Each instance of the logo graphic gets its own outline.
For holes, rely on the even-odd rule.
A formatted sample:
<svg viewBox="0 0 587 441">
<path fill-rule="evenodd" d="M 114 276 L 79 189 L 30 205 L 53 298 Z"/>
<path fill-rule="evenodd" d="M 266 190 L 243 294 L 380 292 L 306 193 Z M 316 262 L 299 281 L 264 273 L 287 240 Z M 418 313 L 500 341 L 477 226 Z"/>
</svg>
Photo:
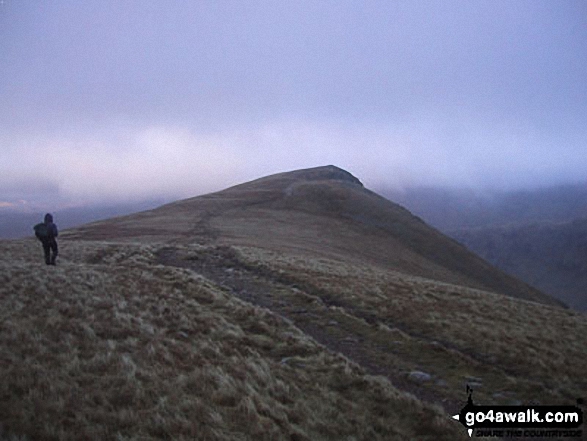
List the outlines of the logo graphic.
<svg viewBox="0 0 587 441">
<path fill-rule="evenodd" d="M 468 403 L 452 418 L 464 425 L 470 437 L 475 430 L 476 436 L 515 437 L 553 436 L 570 437 L 582 437 L 582 430 L 578 430 L 583 422 L 583 412 L 578 406 L 560 406 L 534 405 L 530 406 L 484 405 L 474 405 L 472 397 L 473 389 L 467 385 Z M 583 399 L 577 399 L 577 405 L 583 404 Z"/>
</svg>

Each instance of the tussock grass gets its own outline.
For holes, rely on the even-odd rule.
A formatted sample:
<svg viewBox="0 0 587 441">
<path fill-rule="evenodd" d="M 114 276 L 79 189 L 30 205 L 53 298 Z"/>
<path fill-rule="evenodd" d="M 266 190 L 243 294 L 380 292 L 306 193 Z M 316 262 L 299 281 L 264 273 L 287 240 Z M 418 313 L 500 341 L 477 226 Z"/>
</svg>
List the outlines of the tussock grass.
<svg viewBox="0 0 587 441">
<path fill-rule="evenodd" d="M 5 438 L 15 434 L 30 439 L 179 439 L 232 440 L 253 439 L 281 440 L 464 439 L 462 428 L 436 407 L 426 405 L 414 397 L 397 391 L 387 379 L 367 375 L 355 364 L 315 343 L 285 320 L 268 311 L 240 301 L 191 271 L 156 265 L 153 257 L 157 245 L 61 240 L 61 257 L 56 268 L 44 266 L 40 245 L 31 240 L 0 242 L 0 421 Z"/>
<path fill-rule="evenodd" d="M 467 378 L 475 377 L 484 379 L 477 387 L 476 397 L 487 403 L 513 401 L 571 404 L 587 390 L 587 381 L 584 374 L 587 370 L 587 316 L 582 313 L 493 293 L 412 276 L 372 266 L 309 256 L 295 256 L 253 247 L 238 247 L 239 257 L 250 266 L 269 273 L 345 311 L 352 316 L 367 318 L 375 328 L 369 337 L 370 341 L 394 342 L 395 364 L 399 370 L 419 369 L 432 374 L 443 381 L 441 389 L 447 396 L 462 397 Z M 431 388 L 439 389 L 434 383 Z"/>
</svg>

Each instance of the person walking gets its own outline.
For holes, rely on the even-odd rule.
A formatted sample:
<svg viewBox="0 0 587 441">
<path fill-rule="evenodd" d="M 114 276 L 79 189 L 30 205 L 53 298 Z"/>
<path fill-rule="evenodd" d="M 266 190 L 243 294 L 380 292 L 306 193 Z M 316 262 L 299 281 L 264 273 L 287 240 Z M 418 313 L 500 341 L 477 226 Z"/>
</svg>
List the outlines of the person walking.
<svg viewBox="0 0 587 441">
<path fill-rule="evenodd" d="M 58 247 L 56 239 L 58 235 L 58 230 L 56 225 L 53 221 L 53 216 L 49 213 L 47 213 L 44 218 L 44 222 L 39 224 L 35 225 L 34 229 L 36 237 L 41 241 L 43 247 L 45 258 L 46 265 L 55 265 L 58 254 Z"/>
</svg>

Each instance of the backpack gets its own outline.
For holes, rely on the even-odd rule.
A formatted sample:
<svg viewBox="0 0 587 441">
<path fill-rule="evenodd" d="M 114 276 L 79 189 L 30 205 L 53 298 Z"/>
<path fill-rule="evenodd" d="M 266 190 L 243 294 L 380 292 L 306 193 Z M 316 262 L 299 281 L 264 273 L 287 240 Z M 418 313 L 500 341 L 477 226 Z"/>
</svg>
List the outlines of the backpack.
<svg viewBox="0 0 587 441">
<path fill-rule="evenodd" d="M 48 238 L 49 236 L 49 230 L 46 224 L 44 223 L 39 223 L 33 227 L 35 234 L 36 237 L 41 241 Z"/>
</svg>

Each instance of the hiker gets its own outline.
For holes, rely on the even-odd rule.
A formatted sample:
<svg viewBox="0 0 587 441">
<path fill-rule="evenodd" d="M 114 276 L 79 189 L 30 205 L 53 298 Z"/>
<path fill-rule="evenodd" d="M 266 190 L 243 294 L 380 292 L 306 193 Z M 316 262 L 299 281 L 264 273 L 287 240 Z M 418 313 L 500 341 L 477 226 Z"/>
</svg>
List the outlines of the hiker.
<svg viewBox="0 0 587 441">
<path fill-rule="evenodd" d="M 36 237 L 42 242 L 45 258 L 46 265 L 55 265 L 58 252 L 58 247 L 56 239 L 58 232 L 56 224 L 53 221 L 53 216 L 49 213 L 47 213 L 44 218 L 44 222 L 39 224 L 35 225 L 34 229 Z"/>
</svg>

